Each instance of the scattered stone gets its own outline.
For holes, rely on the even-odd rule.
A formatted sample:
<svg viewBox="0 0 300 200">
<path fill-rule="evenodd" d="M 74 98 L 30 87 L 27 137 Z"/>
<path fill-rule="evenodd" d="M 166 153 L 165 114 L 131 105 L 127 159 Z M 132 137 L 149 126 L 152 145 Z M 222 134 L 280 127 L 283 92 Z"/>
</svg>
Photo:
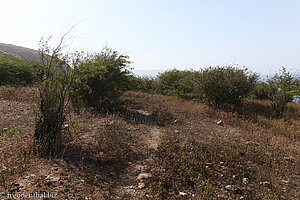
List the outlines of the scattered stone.
<svg viewBox="0 0 300 200">
<path fill-rule="evenodd" d="M 101 176 L 97 174 L 95 176 L 96 179 L 99 179 Z"/>
<path fill-rule="evenodd" d="M 187 193 L 183 192 L 179 192 L 179 195 L 182 196 L 187 196 Z"/>
<path fill-rule="evenodd" d="M 265 187 L 270 187 L 271 186 L 270 182 L 266 181 L 262 182 L 260 182 L 260 185 L 267 186 Z"/>
<path fill-rule="evenodd" d="M 217 122 L 217 125 L 223 126 L 223 121 L 221 120 Z"/>
<path fill-rule="evenodd" d="M 291 156 L 289 157 L 284 157 L 284 160 L 289 161 L 293 161 L 295 158 Z"/>
<path fill-rule="evenodd" d="M 141 182 L 142 183 L 138 183 L 138 188 L 141 189 L 145 188 L 146 187 L 145 183 Z"/>
<path fill-rule="evenodd" d="M 179 130 L 176 130 L 173 132 L 178 133 L 179 133 Z"/>
<path fill-rule="evenodd" d="M 288 184 L 289 182 L 289 180 L 282 180 L 283 183 Z"/>
<path fill-rule="evenodd" d="M 64 123 L 63 128 L 69 128 L 69 124 L 65 124 Z"/>
<path fill-rule="evenodd" d="M 8 128 L 3 128 L 3 132 L 4 132 L 8 131 Z"/>
<path fill-rule="evenodd" d="M 102 157 L 104 154 L 104 152 L 99 152 L 98 156 L 99 154 L 99 157 Z"/>
<path fill-rule="evenodd" d="M 2 166 L 0 172 L 1 173 L 5 173 L 7 170 L 8 169 L 4 166 Z"/>
<path fill-rule="evenodd" d="M 134 186 L 132 185 L 131 184 L 130 189 L 134 189 Z"/>
<path fill-rule="evenodd" d="M 179 121 L 176 119 L 175 118 L 174 123 L 177 123 Z"/>
<path fill-rule="evenodd" d="M 247 178 L 243 178 L 242 180 L 243 184 L 247 185 L 249 183 L 249 179 Z"/>
<path fill-rule="evenodd" d="M 151 173 L 147 173 L 143 172 L 139 174 L 137 178 L 139 180 L 146 179 L 152 177 L 152 174 Z"/>
<path fill-rule="evenodd" d="M 224 164 L 224 162 L 220 162 L 220 165 L 223 166 Z"/>
<path fill-rule="evenodd" d="M 51 174 L 47 176 L 45 180 L 48 181 L 55 182 L 59 181 L 60 177 L 58 174 Z"/>
<path fill-rule="evenodd" d="M 225 188 L 226 190 L 234 192 L 236 194 L 242 194 L 243 193 L 243 189 L 235 185 L 229 185 L 225 186 Z"/>
</svg>

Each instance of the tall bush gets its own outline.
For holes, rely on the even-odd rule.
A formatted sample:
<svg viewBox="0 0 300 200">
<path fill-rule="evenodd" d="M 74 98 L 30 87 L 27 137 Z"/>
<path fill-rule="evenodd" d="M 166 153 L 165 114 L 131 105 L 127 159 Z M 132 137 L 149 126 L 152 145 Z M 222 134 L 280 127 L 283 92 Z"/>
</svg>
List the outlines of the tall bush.
<svg viewBox="0 0 300 200">
<path fill-rule="evenodd" d="M 260 100 L 265 100 L 269 99 L 269 95 L 274 94 L 276 92 L 273 88 L 273 90 L 270 90 L 268 83 L 264 82 L 259 82 L 255 84 L 252 94 L 253 98 Z"/>
<path fill-rule="evenodd" d="M 64 37 L 62 37 L 60 43 L 57 47 L 53 48 L 48 44 L 50 40 L 41 40 L 39 52 L 41 56 L 43 72 L 39 77 L 40 78 L 37 83 L 38 93 L 35 127 L 34 142 L 34 150 L 42 157 L 46 157 L 55 155 L 62 145 L 61 141 L 61 137 L 65 116 L 64 112 L 68 102 L 67 98 L 72 84 L 72 74 L 67 64 L 69 60 L 68 54 L 64 56 L 61 54 L 63 41 Z"/>
<path fill-rule="evenodd" d="M 277 117 L 281 117 L 286 109 L 287 109 L 287 104 L 293 100 L 293 96 L 298 93 L 297 92 L 297 83 L 295 77 L 283 67 L 280 72 L 271 77 L 267 80 L 268 86 L 270 92 L 268 94 L 268 99 L 272 101 L 271 102 L 272 108 L 276 116 Z"/>
<path fill-rule="evenodd" d="M 198 92 L 203 94 L 205 102 L 210 106 L 218 108 L 222 107 L 227 104 L 240 104 L 241 100 L 248 95 L 251 90 L 253 89 L 254 85 L 257 80 L 257 75 L 249 72 L 247 68 L 240 69 L 229 66 L 230 67 L 212 67 L 205 69 L 201 70 L 197 79 L 197 84 Z"/>
<path fill-rule="evenodd" d="M 128 77 L 128 87 L 127 89 L 131 91 L 138 91 L 148 93 L 156 93 L 156 82 L 155 78 L 147 76 L 142 77 L 138 77 L 131 75 L 129 76 Z"/>
<path fill-rule="evenodd" d="M 33 70 L 30 65 L 26 60 L 10 55 L 0 55 L 0 85 L 10 84 L 15 85 L 23 85 L 30 84 L 34 81 Z"/>
<path fill-rule="evenodd" d="M 166 95 L 171 95 L 176 96 L 187 99 L 193 99 L 197 97 L 197 95 L 195 91 L 195 86 L 194 77 L 197 72 L 191 71 L 185 70 L 187 71 L 182 71 L 175 69 L 168 71 L 159 74 L 156 80 L 156 91 L 161 94 Z"/>
<path fill-rule="evenodd" d="M 128 86 L 128 81 L 129 65 L 130 63 L 128 55 L 123 55 L 112 49 L 106 46 L 101 52 L 97 54 L 89 55 L 79 65 L 74 68 L 74 71 L 76 75 L 76 80 L 75 82 L 72 101 L 74 106 L 82 105 L 86 106 L 92 109 L 97 112 L 110 110 L 114 108 L 114 104 L 118 101 L 118 98 L 123 90 L 125 90 Z"/>
</svg>

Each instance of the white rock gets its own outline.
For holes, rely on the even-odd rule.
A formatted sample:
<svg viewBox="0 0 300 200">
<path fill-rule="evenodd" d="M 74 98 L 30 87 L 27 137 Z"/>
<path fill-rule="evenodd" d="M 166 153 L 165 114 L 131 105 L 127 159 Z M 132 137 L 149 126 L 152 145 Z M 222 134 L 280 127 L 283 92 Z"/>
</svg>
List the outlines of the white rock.
<svg viewBox="0 0 300 200">
<path fill-rule="evenodd" d="M 282 180 L 283 183 L 288 184 L 289 182 L 289 180 Z"/>
<path fill-rule="evenodd" d="M 0 173 L 5 173 L 7 170 L 8 169 L 4 166 L 3 165 L 0 171 Z"/>
<path fill-rule="evenodd" d="M 226 188 L 224 189 L 231 191 L 232 191 L 237 194 L 241 194 L 242 192 L 242 188 L 239 187 L 235 185 L 228 185 L 224 187 Z"/>
<path fill-rule="evenodd" d="M 58 174 L 51 174 L 47 176 L 46 179 L 48 181 L 56 182 L 59 181 L 60 177 Z"/>
<path fill-rule="evenodd" d="M 97 174 L 95 176 L 96 179 L 99 179 L 101 176 Z"/>
<path fill-rule="evenodd" d="M 223 125 L 223 121 L 221 120 L 217 122 L 217 126 L 218 125 L 222 126 Z"/>
<path fill-rule="evenodd" d="M 187 193 L 183 192 L 179 192 L 179 195 L 182 196 L 187 196 Z"/>
<path fill-rule="evenodd" d="M 262 182 L 259 183 L 264 186 L 269 186 L 270 184 L 270 182 L 266 181 Z"/>
<path fill-rule="evenodd" d="M 242 181 L 244 185 L 245 183 L 245 185 L 249 183 L 249 179 L 247 178 L 243 178 Z"/>
<path fill-rule="evenodd" d="M 142 182 L 138 184 L 138 188 L 141 189 L 145 188 L 145 183 Z"/>
<path fill-rule="evenodd" d="M 143 172 L 139 174 L 137 178 L 138 180 L 145 179 L 152 177 L 152 174 L 151 173 L 147 173 Z"/>
</svg>

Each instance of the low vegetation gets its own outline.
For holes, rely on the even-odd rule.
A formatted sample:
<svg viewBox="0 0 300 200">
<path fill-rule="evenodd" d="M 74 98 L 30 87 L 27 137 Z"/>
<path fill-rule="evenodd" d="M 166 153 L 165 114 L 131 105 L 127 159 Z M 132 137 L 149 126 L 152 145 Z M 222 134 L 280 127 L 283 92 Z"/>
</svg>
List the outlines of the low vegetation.
<svg viewBox="0 0 300 200">
<path fill-rule="evenodd" d="M 72 101 L 74 106 L 78 109 L 80 109 L 80 105 L 90 108 L 97 112 L 112 110 L 112 107 L 118 103 L 118 99 L 121 94 L 127 87 L 127 76 L 129 73 L 128 69 L 130 64 L 129 57 L 125 55 L 122 55 L 108 47 L 105 47 L 101 53 L 87 56 L 79 64 L 74 66 L 74 70 L 73 72 L 76 77 L 74 83 L 72 90 Z"/>
<path fill-rule="evenodd" d="M 169 199 L 180 198 L 180 194 L 185 193 L 190 199 L 214 199 L 223 198 L 228 199 L 232 198 L 259 199 L 279 199 L 283 198 L 294 199 L 300 195 L 297 191 L 298 169 L 300 165 L 299 155 L 300 127 L 299 121 L 300 117 L 299 112 L 300 106 L 294 103 L 289 103 L 286 115 L 283 119 L 269 118 L 273 115 L 269 103 L 265 101 L 251 100 L 243 101 L 239 107 L 233 112 L 229 112 L 214 109 L 198 103 L 160 95 L 153 95 L 141 93 L 127 93 L 124 98 L 134 99 L 136 103 L 132 105 L 138 109 L 142 108 L 150 112 L 158 107 L 164 107 L 167 114 L 176 120 L 166 124 L 161 143 L 148 167 L 149 172 L 156 174 L 147 183 L 158 199 Z M 223 124 L 218 126 L 216 122 L 221 119 Z"/>
<path fill-rule="evenodd" d="M 299 182 L 300 105 L 292 101 L 299 93 L 299 78 L 283 69 L 265 82 L 259 81 L 259 77 L 245 68 L 225 67 L 212 67 L 198 71 L 187 70 L 183 71 L 174 69 L 160 74 L 156 78 L 146 77 L 136 77 L 130 74 L 130 64 L 129 57 L 107 47 L 99 53 L 91 54 L 62 54 L 63 36 L 59 45 L 53 48 L 47 40 L 40 45 L 41 63 L 31 62 L 5 55 L 0 56 L 0 75 L 1 79 L 0 98 L 0 191 L 11 192 L 51 192 L 59 194 L 59 198 L 84 199 L 113 199 L 117 198 L 170 199 L 300 199 Z M 148 172 L 152 175 L 136 187 L 136 177 L 141 171 Z"/>
<path fill-rule="evenodd" d="M 0 55 L 0 85 L 12 84 L 21 85 L 27 85 L 33 83 L 34 79 L 34 72 L 35 68 L 33 66 L 33 62 L 31 63 L 26 62 L 24 59 L 19 58 L 9 55 L 8 55 L 2 54 L 4 55 Z"/>
</svg>

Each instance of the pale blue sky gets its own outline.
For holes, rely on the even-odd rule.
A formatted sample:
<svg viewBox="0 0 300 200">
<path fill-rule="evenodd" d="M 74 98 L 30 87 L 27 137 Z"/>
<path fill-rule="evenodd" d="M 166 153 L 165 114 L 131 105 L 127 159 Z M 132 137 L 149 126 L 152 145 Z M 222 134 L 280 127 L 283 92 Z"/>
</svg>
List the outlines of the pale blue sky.
<svg viewBox="0 0 300 200">
<path fill-rule="evenodd" d="M 133 67 L 138 70 L 152 70 L 176 68 L 181 69 L 193 68 L 197 70 L 201 67 L 212 66 L 234 65 L 245 66 L 256 72 L 268 74 L 277 70 L 282 66 L 294 71 L 300 68 L 300 0 L 294 0 L 172 0 L 27 0 L 0 0 L 1 9 L 0 16 L 0 42 L 13 44 L 37 49 L 38 42 L 41 37 L 51 35 L 58 36 L 74 24 L 79 23 L 71 32 L 72 40 L 68 40 L 72 45 L 72 49 L 86 50 L 91 52 L 99 51 L 107 44 L 122 53 L 128 54 L 133 62 Z"/>
</svg>

